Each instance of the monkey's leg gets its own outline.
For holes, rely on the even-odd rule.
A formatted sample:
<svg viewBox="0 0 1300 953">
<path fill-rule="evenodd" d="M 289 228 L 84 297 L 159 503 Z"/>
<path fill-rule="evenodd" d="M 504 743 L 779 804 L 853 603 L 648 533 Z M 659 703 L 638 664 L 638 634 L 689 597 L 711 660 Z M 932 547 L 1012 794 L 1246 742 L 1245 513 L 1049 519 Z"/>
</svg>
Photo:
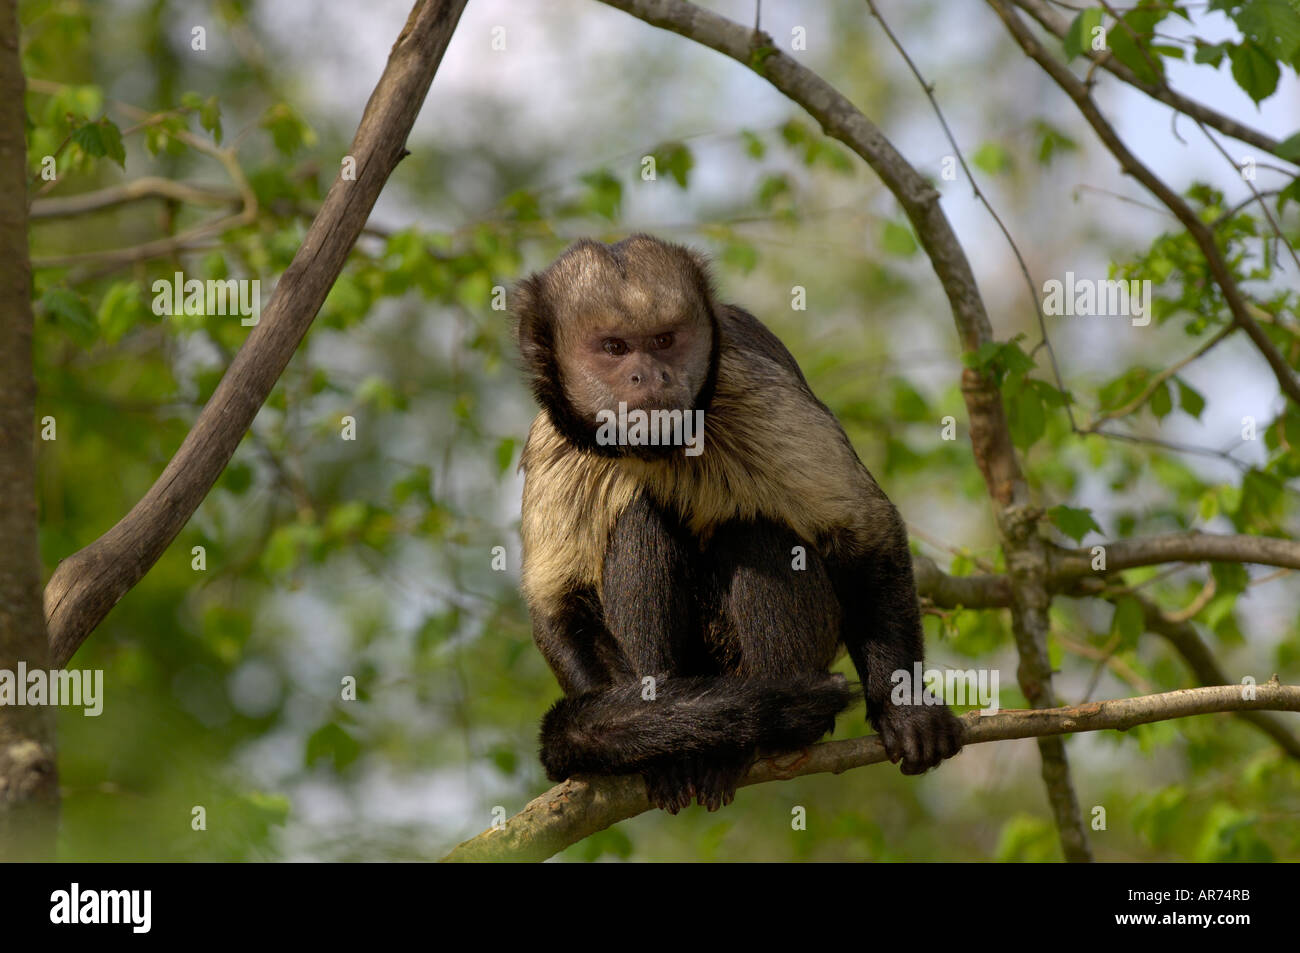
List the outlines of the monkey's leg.
<svg viewBox="0 0 1300 953">
<path fill-rule="evenodd" d="M 627 675 L 621 653 L 605 629 L 594 591 L 587 589 L 576 589 L 564 596 L 554 610 L 548 613 L 536 608 L 532 609 L 534 639 L 565 694 L 571 696 L 600 689 Z"/>
<path fill-rule="evenodd" d="M 832 561 L 830 569 L 844 611 L 843 638 L 864 686 L 868 716 L 879 734 L 891 761 L 900 763 L 903 774 L 920 774 L 961 750 L 963 727 L 945 705 L 895 704 L 892 698 L 894 672 L 904 672 L 912 679 L 915 663 L 923 661 L 923 640 L 920 614 L 905 527 L 897 511 L 891 505 L 880 515 L 878 536 L 864 553 Z"/>
<path fill-rule="evenodd" d="M 605 625 L 623 655 L 630 677 L 640 681 L 648 676 L 658 679 L 686 673 L 688 657 L 694 654 L 689 643 L 699 630 L 693 613 L 694 594 L 692 542 L 688 534 L 642 494 L 620 517 L 609 540 L 603 571 L 603 608 Z M 697 791 L 697 770 L 686 767 L 695 760 L 689 756 L 658 759 L 642 771 L 651 803 L 673 813 L 688 805 Z M 653 692 L 649 693 L 651 700 L 642 701 L 646 717 L 653 717 Z"/>
<path fill-rule="evenodd" d="M 711 541 L 707 555 L 711 585 L 709 599 L 713 609 L 709 637 L 726 673 L 775 686 L 798 685 L 808 690 L 776 694 L 749 715 L 761 722 L 758 734 L 765 749 L 791 750 L 810 744 L 834 727 L 834 715 L 846 705 L 848 696 L 842 679 L 834 680 L 826 673 L 838 646 L 840 610 L 830 579 L 818 555 L 791 530 L 768 521 L 730 523 L 718 529 Z M 755 758 L 757 747 L 732 756 L 703 760 L 694 766 L 696 791 L 700 802 L 711 810 L 732 800 L 737 784 Z"/>
<path fill-rule="evenodd" d="M 690 537 L 643 494 L 623 512 L 610 535 L 603 568 L 602 605 L 605 627 L 620 650 L 632 679 L 681 673 L 689 642 L 695 631 L 693 604 L 692 555 Z"/>
</svg>

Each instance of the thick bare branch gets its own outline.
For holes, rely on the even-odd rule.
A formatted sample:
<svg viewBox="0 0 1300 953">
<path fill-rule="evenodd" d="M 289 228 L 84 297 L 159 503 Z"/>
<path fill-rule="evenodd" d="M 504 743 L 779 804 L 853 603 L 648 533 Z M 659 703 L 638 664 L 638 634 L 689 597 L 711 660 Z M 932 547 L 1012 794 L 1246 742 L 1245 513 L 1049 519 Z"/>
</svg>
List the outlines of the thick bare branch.
<svg viewBox="0 0 1300 953">
<path fill-rule="evenodd" d="M 1137 567 L 1176 562 L 1225 562 L 1252 563 L 1300 570 L 1300 542 L 1281 538 L 1245 535 L 1225 535 L 1196 532 L 1161 535 L 1104 543 L 1106 572 L 1114 572 Z M 1088 549 L 1055 549 L 1049 553 L 1051 581 L 1058 588 L 1075 578 L 1102 575 L 1092 569 L 1093 553 Z"/>
<path fill-rule="evenodd" d="M 44 602 L 54 663 L 62 666 L 118 600 L 139 581 L 177 535 L 214 484 L 307 331 L 361 231 L 383 185 L 404 154 L 406 139 L 465 5 L 465 0 L 418 0 L 392 50 L 386 69 L 368 102 L 349 153 L 356 159 L 356 181 L 336 179 L 293 261 L 280 279 L 268 306 L 175 456 L 142 500 L 106 534 L 59 564 L 46 588 Z"/>
<path fill-rule="evenodd" d="M 1144 724 L 1218 712 L 1253 711 L 1300 711 L 1300 686 L 1282 685 L 1275 680 L 1253 687 L 1254 697 L 1241 685 L 1207 687 L 1051 709 L 1006 710 L 987 716 L 972 711 L 963 716 L 966 745 L 1003 740 L 1048 737 L 1097 730 L 1125 730 Z M 650 809 L 643 782 L 637 775 L 587 779 L 570 779 L 542 794 L 498 829 L 491 829 L 457 846 L 442 860 L 454 862 L 503 860 L 540 861 L 590 835 Z M 850 769 L 888 761 L 879 738 L 875 735 L 817 745 L 796 754 L 762 760 L 755 765 L 741 784 L 749 785 L 819 773 L 839 774 Z"/>
<path fill-rule="evenodd" d="M 954 576 L 943 573 L 930 558 L 916 555 L 913 559 L 913 570 L 919 596 L 927 597 L 937 607 L 977 609 L 1010 607 L 1012 598 L 1010 584 L 1006 575 L 978 574 L 967 576 Z"/>
</svg>

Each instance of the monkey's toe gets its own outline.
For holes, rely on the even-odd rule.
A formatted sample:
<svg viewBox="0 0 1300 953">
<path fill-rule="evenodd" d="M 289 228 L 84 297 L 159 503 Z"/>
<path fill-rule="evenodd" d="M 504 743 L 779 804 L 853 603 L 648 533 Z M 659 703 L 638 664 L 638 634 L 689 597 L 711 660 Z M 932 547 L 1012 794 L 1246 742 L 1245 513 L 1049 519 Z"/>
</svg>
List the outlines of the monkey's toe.
<svg viewBox="0 0 1300 953">
<path fill-rule="evenodd" d="M 683 772 L 681 762 L 671 762 L 643 771 L 643 778 L 646 785 L 647 797 L 652 805 L 674 815 L 691 803 L 694 794 L 689 777 Z"/>
<path fill-rule="evenodd" d="M 712 812 L 733 802 L 738 784 L 748 769 L 750 757 L 737 755 L 731 756 L 717 754 L 695 759 L 689 769 L 694 777 L 694 784 L 698 803 Z"/>
<path fill-rule="evenodd" d="M 652 805 L 674 814 L 694 801 L 712 812 L 733 802 L 739 782 L 747 771 L 751 757 L 739 755 L 710 754 L 706 756 L 693 756 L 658 765 L 643 772 L 648 798 Z"/>
</svg>

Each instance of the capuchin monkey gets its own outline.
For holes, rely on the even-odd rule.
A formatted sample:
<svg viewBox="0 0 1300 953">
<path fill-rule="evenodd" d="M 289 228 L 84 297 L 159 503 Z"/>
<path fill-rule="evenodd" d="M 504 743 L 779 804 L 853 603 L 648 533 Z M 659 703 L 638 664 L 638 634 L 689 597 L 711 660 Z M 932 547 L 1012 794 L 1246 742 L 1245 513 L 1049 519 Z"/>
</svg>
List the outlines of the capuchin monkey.
<svg viewBox="0 0 1300 953">
<path fill-rule="evenodd" d="M 813 394 L 792 355 L 762 323 L 739 307 L 717 303 L 707 265 L 693 250 L 642 234 L 614 244 L 579 240 L 548 268 L 519 282 L 512 298 L 519 348 L 540 409 L 522 454 L 522 582 L 537 643 L 565 693 L 541 722 L 541 760 L 552 781 L 578 774 L 642 774 L 650 802 L 673 813 L 697 800 L 711 811 L 732 801 L 738 783 L 758 756 L 805 748 L 826 734 L 859 693 L 830 667 L 843 645 L 861 678 L 867 713 L 890 758 L 906 774 L 922 773 L 960 750 L 963 728 L 944 705 L 898 704 L 891 700 L 891 675 L 922 661 L 922 629 L 904 523 L 857 456 L 839 422 Z"/>
</svg>

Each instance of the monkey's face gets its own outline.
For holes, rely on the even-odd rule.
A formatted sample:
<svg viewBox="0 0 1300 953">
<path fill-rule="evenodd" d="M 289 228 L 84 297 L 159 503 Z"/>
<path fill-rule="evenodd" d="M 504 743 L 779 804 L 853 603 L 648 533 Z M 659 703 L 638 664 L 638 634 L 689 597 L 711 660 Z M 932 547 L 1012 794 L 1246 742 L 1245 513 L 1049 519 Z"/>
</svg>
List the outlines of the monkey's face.
<svg viewBox="0 0 1300 953">
<path fill-rule="evenodd" d="M 603 417 L 638 412 L 702 410 L 711 390 L 717 330 L 704 260 L 688 249 L 646 236 L 635 236 L 611 246 L 589 241 L 576 243 L 548 268 L 521 283 L 515 294 L 521 351 L 532 376 L 534 390 L 558 426 L 579 445 L 591 446 Z"/>
<path fill-rule="evenodd" d="M 600 411 L 620 412 L 620 404 L 624 410 L 692 410 L 707 376 L 712 345 L 712 326 L 692 317 L 677 319 L 661 320 L 643 332 L 636 321 L 586 322 L 561 348 L 559 365 L 567 396 L 580 416 L 593 422 Z"/>
</svg>

